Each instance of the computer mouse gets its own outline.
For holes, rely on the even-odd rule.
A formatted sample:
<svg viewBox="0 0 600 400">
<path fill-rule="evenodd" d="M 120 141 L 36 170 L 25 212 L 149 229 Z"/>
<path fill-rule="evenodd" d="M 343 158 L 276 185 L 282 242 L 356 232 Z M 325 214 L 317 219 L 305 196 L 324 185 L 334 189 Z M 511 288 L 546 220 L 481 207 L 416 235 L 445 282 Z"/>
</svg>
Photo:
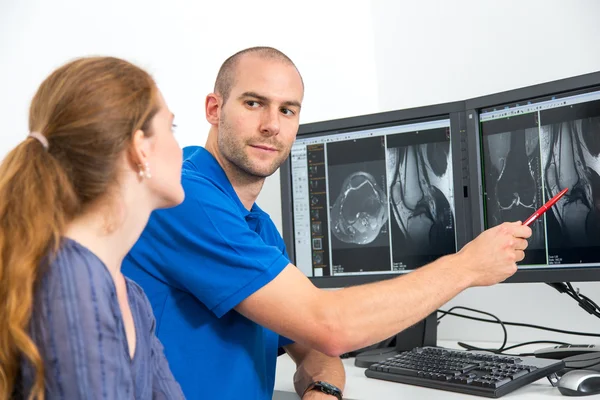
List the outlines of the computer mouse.
<svg viewBox="0 0 600 400">
<path fill-rule="evenodd" d="M 583 396 L 596 394 L 600 394 L 600 372 L 591 370 L 585 370 L 573 370 L 566 373 L 561 377 L 558 383 L 558 388 L 561 394 L 568 396 Z"/>
</svg>

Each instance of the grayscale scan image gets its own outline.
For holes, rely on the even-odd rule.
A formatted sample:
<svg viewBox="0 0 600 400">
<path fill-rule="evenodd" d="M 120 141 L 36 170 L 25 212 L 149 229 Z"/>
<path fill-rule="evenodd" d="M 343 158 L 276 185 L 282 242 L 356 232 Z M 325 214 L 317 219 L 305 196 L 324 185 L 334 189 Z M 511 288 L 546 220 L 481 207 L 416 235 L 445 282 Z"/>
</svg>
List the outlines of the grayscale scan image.
<svg viewBox="0 0 600 400">
<path fill-rule="evenodd" d="M 361 245 L 369 244 L 377 238 L 388 219 L 387 198 L 384 187 L 378 184 L 374 176 L 367 172 L 361 170 L 352 172 L 347 175 L 335 200 L 330 214 L 332 231 L 336 238 L 343 242 Z M 351 166 L 343 169 L 352 170 Z"/>
<path fill-rule="evenodd" d="M 410 268 L 419 266 L 438 257 L 455 251 L 454 210 L 450 140 L 446 141 L 415 144 L 407 146 L 389 147 L 387 151 L 387 163 L 392 227 L 392 237 L 393 259 L 397 268 Z M 433 257 L 421 259 L 406 256 L 430 255 Z M 406 262 L 407 259 L 412 259 L 414 263 Z"/>
<path fill-rule="evenodd" d="M 382 271 L 391 271 L 389 240 L 388 196 L 386 184 L 385 137 L 368 137 L 359 139 L 328 143 L 326 147 L 327 183 L 332 274 L 341 274 Z"/>
<path fill-rule="evenodd" d="M 546 197 L 550 198 L 564 188 L 570 189 L 547 214 L 548 224 L 548 247 L 553 248 L 578 248 L 600 246 L 600 117 L 593 117 L 545 125 L 541 126 L 541 148 L 542 164 L 544 168 Z M 576 260 L 561 260 L 565 262 L 576 262 Z M 594 260 L 600 259 L 600 255 L 595 255 Z"/>
<path fill-rule="evenodd" d="M 540 158 L 540 141 L 538 128 L 529 128 L 489 135 L 484 138 L 485 179 L 487 222 L 489 228 L 505 222 L 524 221 L 540 207 L 544 204 Z M 533 233 L 529 241 L 528 251 L 545 248 L 545 232 L 543 220 L 539 219 L 531 225 Z M 536 261 L 545 262 L 545 256 L 541 259 Z"/>
<path fill-rule="evenodd" d="M 333 241 L 333 248 L 345 248 L 369 245 L 388 245 L 387 224 L 388 219 L 387 198 L 383 184 L 385 180 L 385 172 L 381 162 L 363 162 L 361 163 L 330 166 L 328 175 L 330 183 L 330 229 L 337 241 Z"/>
</svg>

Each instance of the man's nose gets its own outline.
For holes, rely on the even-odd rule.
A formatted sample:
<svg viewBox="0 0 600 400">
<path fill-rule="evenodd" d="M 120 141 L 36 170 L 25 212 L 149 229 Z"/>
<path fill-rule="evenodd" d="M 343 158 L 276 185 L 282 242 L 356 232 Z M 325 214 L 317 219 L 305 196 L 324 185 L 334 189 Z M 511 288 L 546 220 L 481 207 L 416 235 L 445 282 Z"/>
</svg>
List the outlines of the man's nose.
<svg viewBox="0 0 600 400">
<path fill-rule="evenodd" d="M 280 117 L 279 110 L 276 108 L 267 107 L 262 116 L 260 130 L 263 135 L 269 136 L 278 135 L 280 128 Z"/>
</svg>

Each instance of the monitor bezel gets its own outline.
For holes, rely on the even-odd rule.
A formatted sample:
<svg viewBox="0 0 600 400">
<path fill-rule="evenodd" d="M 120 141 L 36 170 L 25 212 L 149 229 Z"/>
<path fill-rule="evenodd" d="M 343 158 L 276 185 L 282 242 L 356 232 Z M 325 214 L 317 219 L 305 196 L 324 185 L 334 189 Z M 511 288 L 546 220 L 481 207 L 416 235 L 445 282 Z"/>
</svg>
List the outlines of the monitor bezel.
<svg viewBox="0 0 600 400">
<path fill-rule="evenodd" d="M 460 101 L 401 110 L 378 113 L 340 119 L 302 124 L 299 128 L 297 138 L 328 134 L 334 134 L 365 129 L 381 128 L 386 126 L 401 125 L 445 118 L 450 119 L 451 129 L 451 146 L 453 165 L 456 237 L 458 250 L 472 238 L 472 226 L 467 214 L 470 203 L 463 195 L 468 193 L 469 175 L 467 167 L 464 162 L 466 158 L 464 147 L 466 143 L 465 103 Z M 290 261 L 295 265 L 295 242 L 293 224 L 293 204 L 291 182 L 291 169 L 289 156 L 282 165 L 280 171 L 282 214 L 282 233 Z M 403 274 L 370 274 L 368 275 L 323 277 L 309 277 L 315 286 L 323 288 L 337 288 L 369 283 L 396 277 Z"/>
<path fill-rule="evenodd" d="M 469 185 L 474 195 L 470 196 L 470 208 L 474 211 L 471 215 L 472 231 L 474 237 L 483 231 L 484 224 L 483 211 L 483 192 L 481 172 L 481 152 L 479 114 L 481 110 L 556 95 L 561 95 L 597 87 L 600 89 L 600 71 L 587 74 L 503 92 L 471 99 L 465 101 L 467 125 L 468 163 L 470 167 Z M 520 269 L 504 282 L 509 283 L 534 283 L 600 281 L 600 262 L 597 267 L 558 267 L 533 269 Z"/>
</svg>

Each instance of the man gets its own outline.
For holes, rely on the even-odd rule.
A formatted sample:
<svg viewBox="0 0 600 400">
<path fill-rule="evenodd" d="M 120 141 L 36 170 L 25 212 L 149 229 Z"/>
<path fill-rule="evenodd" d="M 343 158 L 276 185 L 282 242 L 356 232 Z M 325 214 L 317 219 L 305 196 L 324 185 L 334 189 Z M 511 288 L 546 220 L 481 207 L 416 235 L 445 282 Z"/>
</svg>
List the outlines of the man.
<svg viewBox="0 0 600 400">
<path fill-rule="evenodd" d="M 205 106 L 206 117 L 211 126 L 205 148 L 187 149 L 182 176 L 186 197 L 182 206 L 154 213 L 146 229 L 126 260 L 123 270 L 144 288 L 152 304 L 157 321 L 156 331 L 164 346 L 172 371 L 188 398 L 249 399 L 271 400 L 278 347 L 282 346 L 298 365 L 294 379 L 296 390 L 303 399 L 335 400 L 335 393 L 326 395 L 314 381 L 324 381 L 343 390 L 345 375 L 338 355 L 385 339 L 419 321 L 467 287 L 496 284 L 516 272 L 515 262 L 523 258 L 531 230 L 519 223 L 505 224 L 487 231 L 456 254 L 442 258 L 407 275 L 382 282 L 334 291 L 318 290 L 288 259 L 282 239 L 269 217 L 255 203 L 266 177 L 272 174 L 288 156 L 297 132 L 304 87 L 299 73 L 289 58 L 273 48 L 251 48 L 236 54 L 225 61 L 217 77 L 214 93 L 207 95 Z"/>
</svg>

